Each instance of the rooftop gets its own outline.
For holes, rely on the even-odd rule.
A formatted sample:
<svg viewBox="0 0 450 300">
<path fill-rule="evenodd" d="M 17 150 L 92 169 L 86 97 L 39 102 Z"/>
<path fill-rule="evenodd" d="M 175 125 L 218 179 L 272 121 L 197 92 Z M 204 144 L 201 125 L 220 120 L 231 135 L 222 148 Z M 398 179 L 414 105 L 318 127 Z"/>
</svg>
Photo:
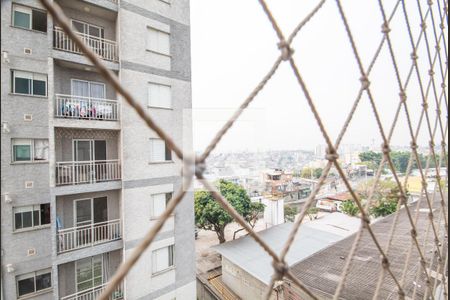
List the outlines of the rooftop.
<svg viewBox="0 0 450 300">
<path fill-rule="evenodd" d="M 302 225 L 291 247 L 286 260 L 289 265 L 295 264 L 325 248 L 349 236 L 357 231 L 359 227 L 360 219 L 351 217 L 338 213 L 334 213 L 316 221 L 307 223 Z M 273 274 L 272 262 L 271 258 L 251 237 L 247 236 L 212 248 L 232 262 L 262 282 L 268 284 Z M 269 244 L 276 253 L 280 254 L 283 247 L 293 227 L 293 223 L 286 223 L 258 232 L 262 239 Z"/>
<path fill-rule="evenodd" d="M 345 264 L 345 260 L 351 249 L 355 236 L 350 236 L 323 250 L 314 254 L 291 267 L 292 273 L 321 299 L 332 299 L 341 278 L 341 273 Z M 372 299 L 375 291 L 381 268 L 380 254 L 369 234 L 365 232 L 362 237 L 354 257 L 347 280 L 341 295 L 341 299 Z M 401 278 L 405 263 L 405 259 L 411 246 L 411 225 L 406 214 L 406 209 L 401 209 L 389 254 L 390 265 L 396 277 Z M 417 299 L 422 299 L 425 291 L 424 275 L 420 273 L 420 278 L 415 278 L 419 267 L 419 254 L 414 246 L 408 266 L 404 289 L 408 296 L 412 298 L 414 288 L 417 284 Z M 373 224 L 372 227 L 383 248 L 386 248 L 394 218 L 394 214 Z M 397 299 L 396 286 L 392 278 L 386 274 L 378 299 Z M 418 213 L 417 232 L 425 233 L 429 224 L 428 217 L 429 211 L 425 200 L 422 200 Z M 429 233 L 426 247 L 424 247 L 427 259 L 431 259 L 434 240 L 433 234 Z M 411 214 L 416 215 L 416 206 L 419 202 L 411 205 Z M 424 235 L 420 234 L 418 238 L 421 244 L 425 241 Z M 440 204 L 436 200 L 433 208 L 438 209 Z M 296 287 L 292 284 L 288 289 L 296 291 Z M 441 229 L 441 234 L 445 234 L 445 230 Z M 434 214 L 438 216 L 437 209 Z"/>
</svg>

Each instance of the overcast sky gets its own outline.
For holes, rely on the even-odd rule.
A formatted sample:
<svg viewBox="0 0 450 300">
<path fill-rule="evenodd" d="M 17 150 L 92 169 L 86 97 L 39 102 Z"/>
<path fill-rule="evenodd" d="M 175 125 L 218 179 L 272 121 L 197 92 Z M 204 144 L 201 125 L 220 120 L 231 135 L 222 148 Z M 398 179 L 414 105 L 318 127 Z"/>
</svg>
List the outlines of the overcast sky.
<svg viewBox="0 0 450 300">
<path fill-rule="evenodd" d="M 257 0 L 191 0 L 194 141 L 195 150 L 202 150 L 226 120 L 247 96 L 269 70 L 279 54 L 276 36 Z M 328 0 L 322 9 L 300 33 L 292 45 L 295 50 L 294 57 L 331 137 L 335 140 L 350 110 L 360 86 L 360 75 L 337 8 L 336 1 Z M 284 63 L 263 91 L 218 147 L 219 151 L 283 149 L 312 149 L 324 141 L 303 94 L 288 64 Z M 366 68 L 382 38 L 381 28 L 382 18 L 377 1 L 342 0 L 362 59 Z M 388 49 L 385 46 L 371 75 L 371 86 L 386 132 L 392 123 L 399 98 L 399 91 Z M 364 96 L 344 140 L 345 144 L 381 145 L 381 140 L 368 99 Z M 319 0 L 267 0 L 269 5 L 286 36 L 308 14 Z M 411 65 L 410 53 L 412 48 L 408 38 L 403 13 L 400 7 L 391 25 L 393 42 L 403 82 Z M 415 75 L 407 91 L 414 128 L 418 122 L 421 99 Z M 410 139 L 403 111 L 392 143 L 396 145 L 409 145 Z M 416 1 L 406 1 L 415 39 L 419 35 L 420 23 Z M 428 79 L 425 72 L 429 69 L 424 42 L 419 52 L 422 77 Z M 425 146 L 429 138 L 426 131 L 422 130 L 419 142 Z M 395 0 L 384 0 L 386 10 L 391 13 Z M 435 111 L 434 98 L 430 98 L 431 111 Z M 434 43 L 434 37 L 429 30 L 429 41 Z M 433 14 L 437 20 L 439 15 L 437 8 Z M 436 78 L 440 79 L 440 72 L 437 68 Z"/>
</svg>

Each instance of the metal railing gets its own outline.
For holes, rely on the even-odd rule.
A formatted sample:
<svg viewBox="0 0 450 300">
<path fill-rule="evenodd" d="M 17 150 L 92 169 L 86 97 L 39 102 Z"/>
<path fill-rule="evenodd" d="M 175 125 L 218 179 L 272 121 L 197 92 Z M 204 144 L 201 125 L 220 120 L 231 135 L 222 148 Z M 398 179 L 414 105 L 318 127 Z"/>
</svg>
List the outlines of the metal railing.
<svg viewBox="0 0 450 300">
<path fill-rule="evenodd" d="M 103 160 L 101 161 L 82 161 L 60 162 L 56 162 L 56 185 L 67 185 L 84 184 L 120 180 L 121 178 L 120 160 Z"/>
<path fill-rule="evenodd" d="M 55 116 L 59 118 L 84 119 L 91 120 L 96 120 L 119 121 L 119 102 L 115 100 L 70 95 L 56 94 L 55 99 Z"/>
<path fill-rule="evenodd" d="M 76 33 L 85 44 L 92 49 L 92 51 L 96 54 L 101 58 L 105 60 L 117 62 L 119 59 L 117 42 L 109 40 L 77 32 Z M 65 32 L 62 28 L 56 27 L 54 29 L 54 35 L 53 46 L 55 49 L 79 54 L 84 54 L 81 50 Z"/>
<path fill-rule="evenodd" d="M 94 300 L 98 298 L 103 291 L 107 285 L 107 283 L 103 283 L 105 284 L 88 289 L 63 297 L 60 298 L 60 300 Z M 111 300 L 115 300 L 124 299 L 123 293 L 123 289 L 122 285 L 117 286 L 114 291 L 109 298 Z"/>
<path fill-rule="evenodd" d="M 121 239 L 121 222 L 119 218 L 118 220 L 113 220 L 69 228 L 58 230 L 57 235 L 58 253 L 61 253 L 99 244 Z"/>
</svg>

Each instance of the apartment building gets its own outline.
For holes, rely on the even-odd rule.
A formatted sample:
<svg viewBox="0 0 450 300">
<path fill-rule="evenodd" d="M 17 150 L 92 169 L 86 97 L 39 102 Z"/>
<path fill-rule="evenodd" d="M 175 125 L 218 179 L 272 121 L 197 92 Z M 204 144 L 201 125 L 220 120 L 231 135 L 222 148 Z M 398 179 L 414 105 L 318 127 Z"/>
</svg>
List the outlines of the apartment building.
<svg viewBox="0 0 450 300">
<path fill-rule="evenodd" d="M 100 294 L 123 260 L 127 258 L 164 209 L 173 192 L 181 187 L 180 168 L 182 164 L 167 148 L 164 142 L 140 120 L 134 111 L 100 75 L 67 35 L 53 20 L 37 0 L 1 0 L 1 129 L 1 218 L 2 299 L 59 299 L 63 300 L 94 299 Z M 188 150 L 192 148 L 190 111 L 191 101 L 189 0 L 55 0 L 71 21 L 72 27 L 113 72 L 162 128 L 179 144 Z M 193 196 L 190 192 L 115 293 L 110 299 L 196 299 L 195 278 Z"/>
</svg>

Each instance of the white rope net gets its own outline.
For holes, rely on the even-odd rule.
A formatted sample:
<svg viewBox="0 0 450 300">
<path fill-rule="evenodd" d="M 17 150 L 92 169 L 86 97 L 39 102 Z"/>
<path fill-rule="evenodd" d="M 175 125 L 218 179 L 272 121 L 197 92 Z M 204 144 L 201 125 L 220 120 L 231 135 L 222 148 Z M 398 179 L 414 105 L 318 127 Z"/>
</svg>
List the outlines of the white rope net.
<svg viewBox="0 0 450 300">
<path fill-rule="evenodd" d="M 288 265 L 285 259 L 307 213 L 333 167 L 336 169 L 358 208 L 361 222 L 358 233 L 337 246 L 345 254 L 339 279 L 336 285 L 327 288 L 327 299 L 359 298 L 347 292 L 351 284 L 358 284 L 358 279 L 370 273 L 376 277 L 373 283 L 365 287 L 367 294 L 364 298 L 434 299 L 438 288 L 442 290 L 442 295 L 447 299 L 448 292 L 447 269 L 448 265 L 447 248 L 448 223 L 447 180 L 448 176 L 447 145 L 448 123 L 447 119 L 448 105 L 447 85 L 448 59 L 447 41 L 448 5 L 446 0 L 396 0 L 392 10 L 386 11 L 386 0 L 373 0 L 379 8 L 380 37 L 380 42 L 371 60 L 363 62 L 346 12 L 352 7 L 344 7 L 341 0 L 327 0 L 336 4 L 336 12 L 340 17 L 358 69 L 353 70 L 360 75 L 360 87 L 347 118 L 336 140 L 332 140 L 316 107 L 317 99 L 310 93 L 307 82 L 293 55 L 292 42 L 325 5 L 326 0 L 317 1 L 317 5 L 298 25 L 291 34 L 287 35 L 282 31 L 265 0 L 258 0 L 277 36 L 280 54 L 269 71 L 213 139 L 202 155 L 195 157 L 185 153 L 154 121 L 122 85 L 116 75 L 106 68 L 96 54 L 72 31 L 69 21 L 57 4 L 49 0 L 40 0 L 58 24 L 89 59 L 101 74 L 159 137 L 166 141 L 167 145 L 183 163 L 183 188 L 173 195 L 165 211 L 113 277 L 99 299 L 107 300 L 153 240 L 187 192 L 187 188 L 196 177 L 216 200 L 249 234 L 273 259 L 273 275 L 265 296 L 266 300 L 271 297 L 275 283 L 282 280 L 289 283 L 291 294 L 311 299 L 320 299 L 326 296 L 311 286 L 311 282 L 318 279 Z M 211 183 L 204 178 L 205 161 L 241 115 L 257 97 L 278 70 L 281 64 L 288 64 L 314 117 L 327 148 L 327 164 L 317 185 L 304 205 L 280 254 L 276 253 L 246 222 Z M 363 201 L 353 188 L 339 160 L 338 150 L 358 107 L 366 98 L 369 102 L 376 125 L 383 143 L 380 148 L 383 157 L 367 200 Z M 377 64 L 382 51 L 387 51 L 396 80 L 398 104 L 394 120 L 388 129 L 383 126 L 379 109 L 380 103 L 371 86 L 371 72 Z M 391 216 L 387 233 L 373 228 L 369 216 L 369 204 L 377 189 L 382 172 L 387 167 L 391 172 L 399 190 L 398 212 Z M 395 129 L 402 126 L 408 130 L 412 153 L 404 181 L 398 174 L 391 156 L 391 141 Z M 394 49 L 390 26 L 394 17 L 402 19 L 407 30 L 400 43 L 410 43 L 410 67 L 406 70 L 400 70 L 399 58 Z M 381 259 L 369 270 L 357 270 L 358 255 L 367 243 L 373 244 Z M 406 188 L 413 165 L 417 165 L 422 183 L 422 190 L 419 200 L 409 204 Z M 422 164 L 418 150 L 418 137 L 422 127 L 427 132 L 429 153 L 426 165 Z M 430 165 L 436 166 L 436 184 L 433 192 L 426 187 Z M 413 104 L 408 99 L 419 98 L 421 114 L 410 114 Z M 413 82 L 419 86 L 420 94 L 409 89 Z M 419 17 L 411 20 L 409 12 L 414 8 Z M 399 248 L 407 249 L 407 255 L 399 257 Z M 421 29 L 417 37 L 413 33 L 413 29 L 419 25 Z M 421 209 L 429 209 L 425 219 L 420 213 Z M 326 268 L 319 265 L 312 265 L 311 268 Z M 418 52 L 427 54 L 419 58 Z M 423 282 L 425 286 L 419 287 L 419 282 Z M 386 294 L 386 284 L 390 289 Z M 406 71 L 407 77 L 401 77 Z"/>
</svg>

